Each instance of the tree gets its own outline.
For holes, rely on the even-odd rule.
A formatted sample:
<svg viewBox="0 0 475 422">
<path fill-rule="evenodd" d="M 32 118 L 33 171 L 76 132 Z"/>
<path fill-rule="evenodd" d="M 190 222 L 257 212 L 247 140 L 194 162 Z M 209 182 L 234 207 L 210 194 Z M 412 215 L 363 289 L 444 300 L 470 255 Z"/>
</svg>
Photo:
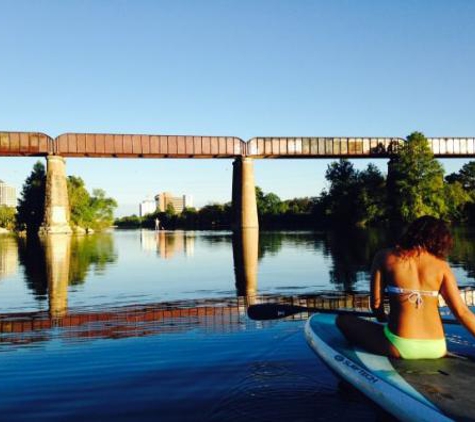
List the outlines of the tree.
<svg viewBox="0 0 475 422">
<path fill-rule="evenodd" d="M 442 166 L 435 158 L 424 135 L 418 132 L 413 132 L 406 140 L 390 163 L 388 177 L 388 197 L 391 217 L 397 221 L 410 222 L 423 215 L 430 215 L 441 218 L 446 216 L 448 211 L 443 193 L 444 189 L 444 171 Z"/>
<path fill-rule="evenodd" d="M 445 183 L 444 188 L 443 194 L 445 198 L 446 202 L 447 210 L 447 218 L 452 221 L 463 222 L 467 221 L 468 217 L 469 206 L 473 205 L 473 199 L 466 190 L 465 190 L 460 182 L 456 182 L 452 183 Z"/>
<path fill-rule="evenodd" d="M 90 205 L 91 198 L 85 186 L 85 184 L 82 178 L 74 176 L 69 176 L 67 180 L 69 200 L 70 210 L 71 210 L 70 215 L 72 225 L 85 228 L 90 227 L 93 219 L 92 212 Z"/>
<path fill-rule="evenodd" d="M 92 214 L 92 219 L 90 227 L 96 230 L 101 230 L 105 228 L 109 227 L 113 224 L 114 218 L 113 214 L 114 210 L 117 206 L 117 202 L 112 198 L 106 197 L 105 191 L 101 189 L 94 189 L 92 196 L 90 200 L 90 210 Z"/>
<path fill-rule="evenodd" d="M 355 210 L 358 192 L 358 173 L 354 168 L 352 163 L 345 159 L 340 159 L 339 161 L 330 163 L 325 174 L 326 180 L 330 183 L 328 191 L 323 194 L 321 199 L 325 204 L 325 214 L 329 217 L 332 222 L 337 222 L 344 225 L 354 225 L 356 222 Z"/>
<path fill-rule="evenodd" d="M 458 173 L 453 173 L 447 176 L 446 177 L 446 181 L 449 183 L 459 182 L 463 188 L 465 190 L 470 193 L 471 196 L 475 196 L 475 161 L 471 161 L 471 162 L 464 164 Z"/>
<path fill-rule="evenodd" d="M 15 227 L 16 215 L 16 209 L 13 207 L 9 207 L 5 205 L 0 205 L 0 227 L 5 228 L 10 230 L 14 228 Z"/>
<path fill-rule="evenodd" d="M 451 218 L 457 221 L 466 221 L 468 220 L 472 222 L 475 220 L 475 162 L 472 161 L 463 165 L 459 172 L 448 175 L 445 179 L 447 183 L 446 186 L 446 191 L 447 203 L 450 209 Z"/>
<path fill-rule="evenodd" d="M 257 208 L 259 216 L 270 215 L 277 215 L 282 213 L 287 210 L 288 206 L 282 202 L 278 195 L 271 193 L 264 193 L 260 187 L 256 187 L 256 198 Z"/>
<path fill-rule="evenodd" d="M 45 196 L 46 176 L 45 168 L 42 163 L 38 161 L 35 164 L 31 173 L 26 180 L 22 188 L 21 198 L 19 200 L 19 204 L 17 208 L 17 227 L 21 230 L 27 229 L 28 234 L 37 233 L 44 219 Z"/>
<path fill-rule="evenodd" d="M 68 190 L 71 214 L 71 223 L 75 226 L 87 229 L 101 230 L 110 226 L 113 224 L 113 213 L 117 205 L 116 201 L 111 198 L 107 198 L 105 192 L 101 189 L 94 189 L 92 197 L 87 190 L 84 182 L 80 177 L 68 176 Z"/>
<path fill-rule="evenodd" d="M 357 179 L 357 188 L 355 210 L 356 225 L 361 226 L 366 226 L 369 224 L 378 222 L 382 220 L 386 217 L 386 180 L 382 173 L 375 165 L 370 163 L 365 170 L 358 172 Z"/>
</svg>

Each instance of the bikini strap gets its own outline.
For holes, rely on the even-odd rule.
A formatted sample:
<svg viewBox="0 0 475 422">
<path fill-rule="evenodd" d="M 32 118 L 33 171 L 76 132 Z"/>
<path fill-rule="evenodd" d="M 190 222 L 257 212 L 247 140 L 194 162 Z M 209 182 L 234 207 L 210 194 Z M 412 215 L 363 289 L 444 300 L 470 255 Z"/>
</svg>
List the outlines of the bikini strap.
<svg viewBox="0 0 475 422">
<path fill-rule="evenodd" d="M 422 306 L 423 301 L 422 296 L 426 296 L 437 297 L 438 295 L 438 291 L 431 291 L 412 289 L 406 289 L 395 286 L 387 285 L 386 289 L 388 293 L 403 294 L 408 294 L 408 301 L 416 305 L 416 309 Z"/>
</svg>

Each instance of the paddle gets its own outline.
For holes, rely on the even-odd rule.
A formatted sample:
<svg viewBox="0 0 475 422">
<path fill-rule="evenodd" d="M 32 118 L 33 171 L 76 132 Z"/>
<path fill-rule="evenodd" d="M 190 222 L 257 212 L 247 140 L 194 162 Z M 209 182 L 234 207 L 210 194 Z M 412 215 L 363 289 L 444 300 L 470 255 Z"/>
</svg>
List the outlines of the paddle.
<svg viewBox="0 0 475 422">
<path fill-rule="evenodd" d="M 270 303 L 260 304 L 248 306 L 247 313 L 250 318 L 254 320 L 268 320 L 284 318 L 290 316 L 303 312 L 316 313 L 314 312 L 322 313 L 326 313 L 344 315 L 352 315 L 360 317 L 374 317 L 374 313 L 367 311 L 356 311 L 345 309 L 332 309 L 314 308 L 303 306 L 285 304 Z M 460 324 L 457 320 L 444 318 L 442 322 L 446 324 Z"/>
</svg>

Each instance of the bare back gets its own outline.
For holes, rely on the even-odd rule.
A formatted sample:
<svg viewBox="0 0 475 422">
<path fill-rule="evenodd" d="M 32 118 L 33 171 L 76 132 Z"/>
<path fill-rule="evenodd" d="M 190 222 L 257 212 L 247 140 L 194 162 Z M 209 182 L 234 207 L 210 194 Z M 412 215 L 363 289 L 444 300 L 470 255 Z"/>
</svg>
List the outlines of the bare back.
<svg viewBox="0 0 475 422">
<path fill-rule="evenodd" d="M 439 292 L 447 273 L 450 269 L 446 262 L 425 251 L 409 254 L 402 254 L 394 249 L 388 249 L 377 254 L 374 261 L 372 271 L 372 293 L 374 305 L 382 306 L 384 292 L 387 286 L 392 286 L 402 289 L 404 293 L 389 294 L 390 305 L 389 328 L 397 335 L 405 338 L 426 339 L 439 339 L 444 337 L 444 332 L 438 310 L 438 297 L 429 295 L 423 292 Z M 418 293 L 411 294 L 410 292 L 421 292 L 418 304 L 413 297 L 418 297 Z"/>
</svg>

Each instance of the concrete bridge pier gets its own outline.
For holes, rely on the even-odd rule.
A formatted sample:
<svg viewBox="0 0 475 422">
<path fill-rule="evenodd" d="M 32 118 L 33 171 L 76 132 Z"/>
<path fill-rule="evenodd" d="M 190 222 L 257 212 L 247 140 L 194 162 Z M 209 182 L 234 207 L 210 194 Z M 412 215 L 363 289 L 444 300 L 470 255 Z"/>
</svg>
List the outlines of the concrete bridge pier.
<svg viewBox="0 0 475 422">
<path fill-rule="evenodd" d="M 47 173 L 45 199 L 45 209 L 44 220 L 39 230 L 39 234 L 68 234 L 73 233 L 69 224 L 70 218 L 69 202 L 66 177 L 65 164 L 65 158 L 55 155 L 50 155 L 46 157 L 47 161 Z"/>
<path fill-rule="evenodd" d="M 233 213 L 233 229 L 236 230 L 251 228 L 255 229 L 259 228 L 258 219 L 254 177 L 253 162 L 253 158 L 241 157 L 236 159 L 233 163 L 232 201 Z"/>
</svg>

